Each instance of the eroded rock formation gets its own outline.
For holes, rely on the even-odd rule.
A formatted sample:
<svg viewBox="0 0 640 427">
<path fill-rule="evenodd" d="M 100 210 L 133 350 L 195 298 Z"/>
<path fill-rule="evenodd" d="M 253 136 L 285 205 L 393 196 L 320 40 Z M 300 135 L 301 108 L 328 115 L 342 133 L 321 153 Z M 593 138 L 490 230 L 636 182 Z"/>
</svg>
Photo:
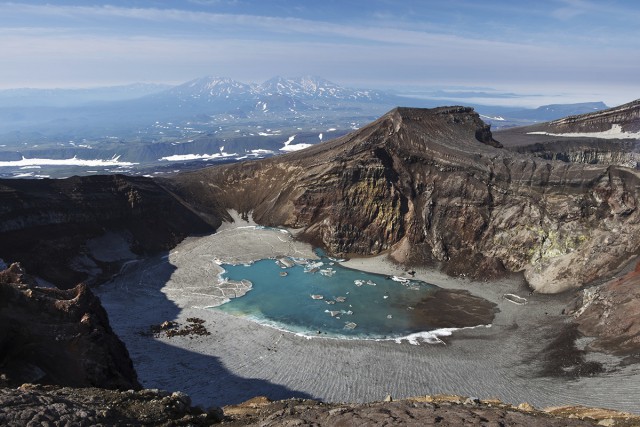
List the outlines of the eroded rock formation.
<svg viewBox="0 0 640 427">
<path fill-rule="evenodd" d="M 640 130 L 640 99 L 620 106 L 596 112 L 568 117 L 550 122 L 498 131 L 497 138 L 509 148 L 522 153 L 529 153 L 547 160 L 593 164 L 614 165 L 637 168 L 640 163 L 640 147 L 639 138 L 628 138 L 629 134 L 637 134 Z M 589 133 L 610 132 L 607 138 L 599 138 Z M 616 139 L 616 131 L 621 132 Z"/>
<path fill-rule="evenodd" d="M 429 395 L 394 401 L 389 397 L 386 401 L 361 404 L 335 403 L 330 404 L 309 400 L 292 399 L 284 401 L 272 402 L 265 398 L 256 398 L 241 404 L 223 408 L 226 418 L 232 425 L 241 426 L 257 425 L 264 426 L 296 425 L 345 426 L 382 426 L 391 425 L 414 426 L 487 426 L 491 425 L 510 426 L 590 426 L 598 425 L 621 426 L 631 426 L 640 421 L 640 417 L 630 414 L 593 408 L 575 407 L 563 407 L 538 410 L 526 403 L 515 406 L 504 403 L 498 400 L 483 400 L 453 395 Z"/>
<path fill-rule="evenodd" d="M 62 288 L 74 286 L 81 281 L 88 283 L 101 280 L 117 272 L 119 255 L 99 256 L 89 242 L 93 239 L 99 239 L 109 233 L 107 241 L 96 240 L 93 245 L 100 250 L 107 246 L 120 246 L 124 257 L 170 249 L 187 235 L 198 233 L 213 232 L 219 224 L 219 220 L 210 217 L 203 219 L 148 177 L 106 176 L 74 177 L 61 180 L 0 180 L 0 258 L 8 262 L 20 261 L 30 273 L 44 278 Z"/>
<path fill-rule="evenodd" d="M 64 290 L 36 287 L 32 278 L 26 275 L 18 264 L 12 264 L 8 269 L 0 272 L 0 385 L 19 385 L 26 382 L 34 382 L 81 387 L 95 386 L 113 389 L 131 389 L 140 388 L 132 362 L 124 345 L 111 329 L 106 312 L 98 299 L 85 285 L 81 284 L 72 289 Z"/>
<path fill-rule="evenodd" d="M 629 103 L 605 110 L 587 114 L 566 117 L 548 123 L 547 128 L 555 133 L 582 132 L 600 132 L 610 130 L 612 124 L 619 124 L 622 131 L 631 133 L 640 131 L 640 99 Z"/>
<path fill-rule="evenodd" d="M 191 400 L 188 395 L 178 392 L 171 393 L 159 390 L 119 391 L 96 388 L 85 388 L 81 389 L 65 387 L 45 386 L 37 386 L 26 384 L 16 389 L 0 389 L 0 424 L 7 426 L 42 425 L 95 426 L 203 426 L 216 424 L 220 421 L 222 414 L 216 407 L 206 411 L 201 408 L 191 406 Z"/>
<path fill-rule="evenodd" d="M 584 335 L 595 339 L 589 344 L 591 349 L 626 356 L 638 358 L 640 351 L 640 262 L 634 271 L 599 286 L 583 289 L 576 300 L 574 305 L 566 310 L 568 314 L 573 316 L 580 332 Z"/>
<path fill-rule="evenodd" d="M 531 286 L 539 292 L 561 292 L 611 275 L 637 254 L 640 248 L 638 200 L 639 173 L 630 169 L 612 166 L 575 164 L 547 161 L 501 149 L 486 126 L 471 108 L 444 107 L 433 109 L 395 109 L 373 123 L 349 135 L 291 154 L 259 161 L 221 166 L 182 175 L 166 184 L 189 203 L 196 203 L 203 198 L 219 201 L 220 206 L 253 215 L 257 223 L 302 228 L 306 239 L 326 247 L 333 254 L 376 254 L 388 252 L 393 259 L 403 263 L 430 263 L 450 273 L 489 278 L 507 271 L 523 271 Z"/>
<path fill-rule="evenodd" d="M 640 417 L 631 414 L 595 408 L 573 407 L 562 407 L 539 410 L 525 403 L 515 406 L 496 400 L 483 400 L 452 395 L 423 396 L 395 401 L 375 402 L 362 404 L 326 403 L 311 400 L 293 399 L 273 402 L 260 396 L 244 403 L 219 409 L 214 407 L 207 410 L 190 406 L 190 397 L 180 392 L 170 393 L 158 390 L 127 391 L 121 392 L 92 388 L 80 389 L 25 385 L 17 389 L 0 389 L 0 422 L 4 425 L 25 425 L 29 422 L 45 425 L 56 423 L 68 425 L 89 426 L 99 425 L 110 426 L 133 425 L 164 426 L 206 426 L 221 423 L 231 426 L 291 426 L 295 425 L 330 426 L 386 426 L 391 425 L 414 426 L 483 426 L 500 425 L 533 427 L 570 426 L 613 426 L 626 427 L 638 425 Z"/>
</svg>

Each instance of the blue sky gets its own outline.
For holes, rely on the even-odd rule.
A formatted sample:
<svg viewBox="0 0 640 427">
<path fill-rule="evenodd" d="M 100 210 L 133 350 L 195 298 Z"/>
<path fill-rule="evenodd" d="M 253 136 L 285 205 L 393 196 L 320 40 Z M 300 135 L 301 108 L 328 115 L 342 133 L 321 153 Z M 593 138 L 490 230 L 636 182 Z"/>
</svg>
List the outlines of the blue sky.
<svg viewBox="0 0 640 427">
<path fill-rule="evenodd" d="M 179 83 L 206 75 L 223 76 L 246 82 L 260 82 L 274 76 L 317 75 L 347 86 L 399 89 L 479 88 L 486 92 L 501 91 L 525 95 L 528 103 L 569 102 L 603 100 L 612 106 L 640 98 L 640 2 L 633 0 L 540 0 L 536 1 L 458 0 L 445 1 L 347 0 L 269 0 L 95 1 L 52 1 L 0 2 L 0 87 L 80 87 L 145 82 Z M 525 102 L 520 96 L 499 98 L 501 104 Z"/>
</svg>

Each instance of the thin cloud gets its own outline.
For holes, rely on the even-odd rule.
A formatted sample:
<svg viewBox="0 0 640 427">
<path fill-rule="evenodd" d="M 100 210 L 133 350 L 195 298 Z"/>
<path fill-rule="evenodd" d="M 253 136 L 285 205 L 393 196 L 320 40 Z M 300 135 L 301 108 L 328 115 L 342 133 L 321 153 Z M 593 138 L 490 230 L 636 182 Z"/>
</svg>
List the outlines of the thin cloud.
<svg viewBox="0 0 640 427">
<path fill-rule="evenodd" d="M 499 48 L 503 46 L 519 46 L 519 43 L 487 40 L 476 37 L 465 37 L 442 33 L 429 32 L 406 28 L 408 23 L 403 21 L 402 28 L 394 27 L 389 23 L 382 25 L 377 21 L 375 26 L 359 25 L 348 26 L 341 24 L 287 17 L 275 17 L 241 14 L 222 14 L 206 12 L 198 12 L 175 9 L 143 8 L 129 8 L 113 6 L 78 6 L 32 5 L 5 3 L 6 12 L 47 16 L 54 16 L 79 19 L 93 18 L 97 20 L 103 20 L 108 17 L 170 24 L 171 22 L 210 25 L 210 30 L 217 31 L 231 27 L 236 30 L 233 37 L 262 39 L 268 35 L 289 34 L 304 35 L 318 40 L 324 37 L 333 37 L 370 42 L 420 46 L 442 43 L 457 45 L 464 43 L 473 46 L 488 48 Z M 242 27 L 243 32 L 238 31 Z"/>
<path fill-rule="evenodd" d="M 551 86 L 601 84 L 604 75 L 635 88 L 640 63 L 636 39 L 627 35 L 637 27 L 628 27 L 626 32 L 607 33 L 608 27 L 595 28 L 590 32 L 577 31 L 567 34 L 563 25 L 527 33 L 516 19 L 508 29 L 483 31 L 500 27 L 499 15 L 478 20 L 478 28 L 457 28 L 447 20 L 426 23 L 408 15 L 401 19 L 392 19 L 380 12 L 354 18 L 358 23 L 338 23 L 312 18 L 265 16 L 237 13 L 214 13 L 209 11 L 111 6 L 28 5 L 15 3 L 0 3 L 0 57 L 11 58 L 0 69 L 0 82 L 4 85 L 37 82 L 41 87 L 46 81 L 65 85 L 116 82 L 148 81 L 181 82 L 206 74 L 225 75 L 239 80 L 254 81 L 280 74 L 294 75 L 315 74 L 341 82 L 402 84 L 410 81 L 436 84 L 533 84 Z M 532 10 L 532 16 L 553 25 L 549 14 L 555 12 L 569 19 L 570 13 L 592 14 L 597 4 L 582 0 L 566 0 Z M 610 8 L 601 16 L 617 16 L 623 11 L 606 3 Z M 508 11 L 507 15 L 522 18 L 524 13 Z M 595 43 L 590 38 L 600 37 L 603 42 Z M 474 23 L 477 14 L 472 9 Z"/>
<path fill-rule="evenodd" d="M 552 11 L 551 15 L 555 18 L 560 20 L 565 21 L 569 20 L 577 16 L 586 14 L 593 9 L 592 5 L 584 1 L 580 0 L 562 0 L 562 2 L 565 6 L 556 9 Z"/>
</svg>

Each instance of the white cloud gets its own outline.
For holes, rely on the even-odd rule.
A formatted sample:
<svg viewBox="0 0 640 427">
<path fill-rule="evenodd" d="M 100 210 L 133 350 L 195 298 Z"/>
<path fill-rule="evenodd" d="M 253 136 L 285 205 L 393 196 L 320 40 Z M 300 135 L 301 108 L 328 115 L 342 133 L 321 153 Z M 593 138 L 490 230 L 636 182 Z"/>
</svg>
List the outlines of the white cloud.
<svg viewBox="0 0 640 427">
<path fill-rule="evenodd" d="M 419 22 L 374 19 L 375 25 L 364 20 L 357 26 L 295 18 L 213 13 L 174 9 L 97 6 L 32 5 L 0 2 L 0 57 L 9 58 L 0 69 L 0 84 L 5 87 L 26 86 L 80 86 L 127 83 L 134 81 L 158 81 L 179 83 L 204 75 L 220 75 L 246 81 L 259 81 L 279 74 L 296 75 L 312 74 L 359 86 L 386 82 L 386 86 L 397 84 L 473 84 L 498 85 L 515 91 L 525 82 L 537 86 L 539 92 L 557 84 L 561 91 L 591 85 L 603 89 L 603 83 L 616 81 L 630 93 L 637 87 L 637 72 L 640 67 L 640 55 L 632 37 L 626 44 L 593 47 L 588 38 L 571 45 L 563 38 L 549 36 L 543 43 L 540 38 L 513 37 L 500 39 L 492 31 L 465 36 L 460 32 L 447 33 L 445 27 L 422 26 Z M 553 13 L 560 19 L 569 19 L 571 14 L 602 11 L 602 6 L 583 0 L 563 0 Z M 11 28 L 11 17 L 33 17 L 16 21 L 16 26 Z M 612 7 L 607 13 L 618 15 L 624 11 Z"/>
</svg>

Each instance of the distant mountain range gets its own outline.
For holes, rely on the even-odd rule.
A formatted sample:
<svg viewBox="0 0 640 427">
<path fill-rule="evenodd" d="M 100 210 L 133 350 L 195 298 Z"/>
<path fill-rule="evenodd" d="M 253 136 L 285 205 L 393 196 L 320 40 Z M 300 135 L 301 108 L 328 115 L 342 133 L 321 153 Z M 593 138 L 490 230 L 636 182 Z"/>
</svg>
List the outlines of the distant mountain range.
<svg viewBox="0 0 640 427">
<path fill-rule="evenodd" d="M 110 102 L 135 99 L 172 88 L 168 85 L 147 83 L 135 83 L 129 85 L 71 89 L 45 89 L 25 88 L 0 90 L 0 108 L 33 107 L 66 107 L 99 102 Z"/>
<path fill-rule="evenodd" d="M 125 162 L 143 165 L 146 171 L 174 162 L 231 160 L 267 156 L 304 147 L 351 132 L 397 106 L 416 107 L 430 107 L 459 104 L 459 100 L 446 101 L 410 98 L 383 91 L 347 88 L 322 78 L 309 76 L 293 78 L 275 77 L 262 83 L 243 83 L 229 78 L 206 76 L 175 86 L 139 84 L 109 88 L 77 89 L 17 89 L 0 91 L 0 162 L 17 161 L 26 158 L 69 160 L 73 159 L 110 161 L 115 158 Z M 606 108 L 602 102 L 552 105 L 532 109 L 472 105 L 485 121 L 496 129 L 535 123 Z M 40 176 L 65 176 L 85 173 L 76 169 L 53 173 L 45 162 L 38 162 Z M 30 172 L 0 163 L 0 176 L 37 176 Z M 20 168 L 33 166 L 29 164 L 15 165 Z M 118 168 L 105 171 L 123 171 Z"/>
</svg>

